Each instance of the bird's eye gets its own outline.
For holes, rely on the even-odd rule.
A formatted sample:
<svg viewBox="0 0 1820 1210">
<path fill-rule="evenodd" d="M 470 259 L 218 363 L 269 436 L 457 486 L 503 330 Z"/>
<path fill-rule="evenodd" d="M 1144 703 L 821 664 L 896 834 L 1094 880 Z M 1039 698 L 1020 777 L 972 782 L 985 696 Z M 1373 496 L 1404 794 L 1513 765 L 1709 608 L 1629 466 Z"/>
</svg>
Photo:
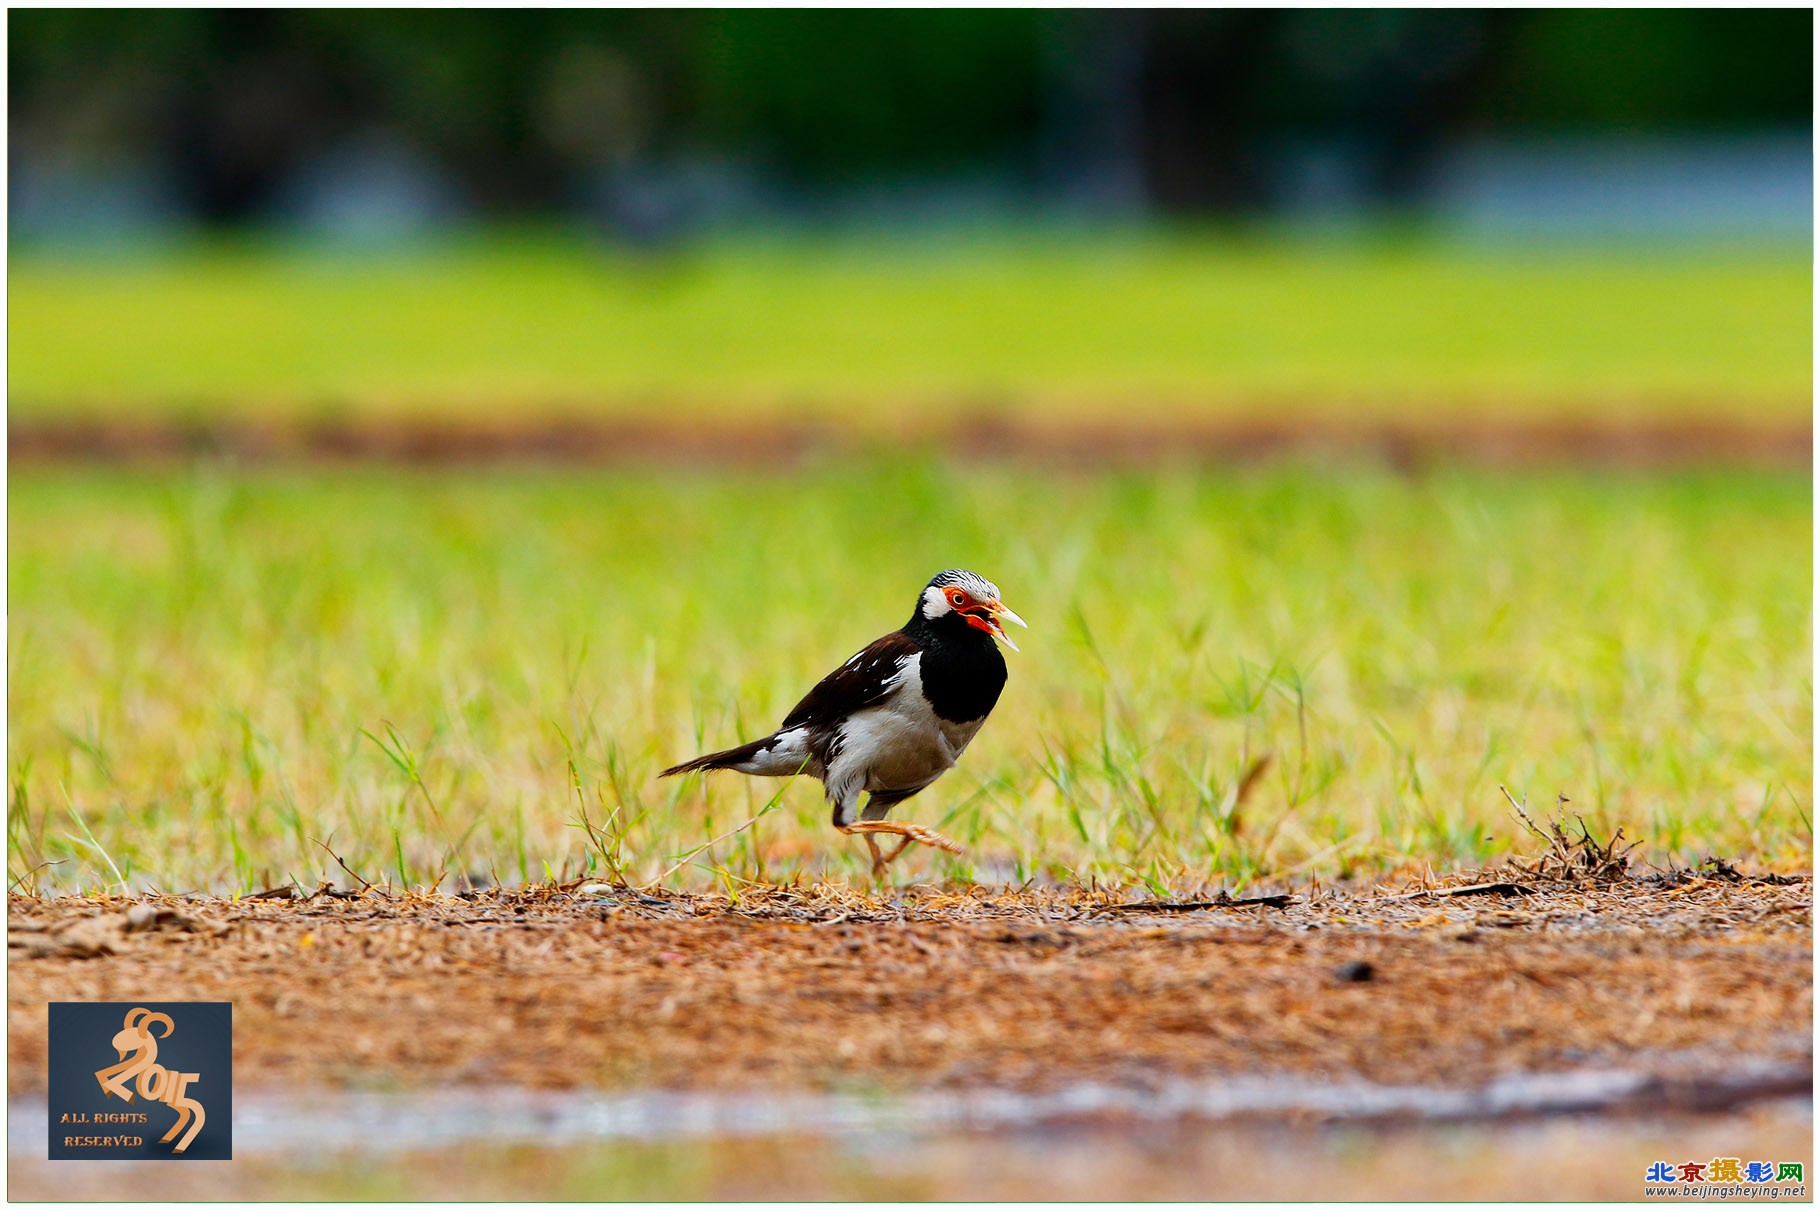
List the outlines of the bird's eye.
<svg viewBox="0 0 1820 1210">
<path fill-rule="evenodd" d="M 950 601 L 955 608 L 959 608 L 965 605 L 968 599 L 965 593 L 957 590 L 950 593 Z"/>
</svg>

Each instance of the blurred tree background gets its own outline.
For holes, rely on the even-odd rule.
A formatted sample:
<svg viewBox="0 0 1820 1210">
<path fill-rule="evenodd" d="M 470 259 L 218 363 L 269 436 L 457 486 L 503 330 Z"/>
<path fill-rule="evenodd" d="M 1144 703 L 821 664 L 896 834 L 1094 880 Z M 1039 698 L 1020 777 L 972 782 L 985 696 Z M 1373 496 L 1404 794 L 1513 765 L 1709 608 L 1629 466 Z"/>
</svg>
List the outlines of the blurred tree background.
<svg viewBox="0 0 1820 1210">
<path fill-rule="evenodd" d="M 1811 102 L 1811 12 L 1786 10 L 1243 10 L 1120 12 L 1017 10 L 37 10 L 9 13 L 13 196 L 16 231 L 153 222 L 238 225 L 305 215 L 411 222 L 426 216 L 590 215 L 631 237 L 655 236 L 737 214 L 809 211 L 834 196 L 848 209 L 900 200 L 905 181 L 942 182 L 936 195 L 966 207 L 983 198 L 1104 213 L 1243 214 L 1280 208 L 1307 194 L 1395 204 L 1432 189 L 1440 150 L 1482 135 L 1699 133 L 1808 128 Z"/>
<path fill-rule="evenodd" d="M 10 13 L 10 382 L 16 415 L 232 407 L 492 409 L 504 398 L 544 411 L 721 406 L 840 411 L 851 397 L 974 411 L 982 398 L 1044 411 L 1140 398 L 1169 415 L 1297 402 L 1354 416 L 1415 406 L 1682 410 L 1715 397 L 1806 415 L 1812 215 L 1811 13 L 1804 10 L 37 10 Z"/>
</svg>

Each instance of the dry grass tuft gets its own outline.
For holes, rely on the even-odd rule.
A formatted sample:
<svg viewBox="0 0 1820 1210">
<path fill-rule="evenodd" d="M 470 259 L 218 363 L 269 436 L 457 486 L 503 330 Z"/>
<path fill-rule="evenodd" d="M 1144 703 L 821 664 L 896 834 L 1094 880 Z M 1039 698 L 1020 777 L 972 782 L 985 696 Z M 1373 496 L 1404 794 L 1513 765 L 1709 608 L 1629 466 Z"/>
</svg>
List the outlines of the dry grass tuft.
<svg viewBox="0 0 1820 1210">
<path fill-rule="evenodd" d="M 1551 821 L 1546 831 L 1535 823 L 1522 804 L 1501 784 L 1500 789 L 1526 828 L 1548 844 L 1549 848 L 1530 864 L 1509 858 L 1505 865 L 1520 872 L 1532 881 L 1609 885 L 1630 879 L 1629 853 L 1641 845 L 1640 839 L 1624 845 L 1624 829 L 1619 825 L 1607 841 L 1597 840 L 1580 816 L 1573 817 L 1580 833 L 1577 838 L 1571 835 L 1563 818 L 1559 815 Z M 1556 802 L 1563 807 L 1568 800 L 1561 795 Z"/>
</svg>

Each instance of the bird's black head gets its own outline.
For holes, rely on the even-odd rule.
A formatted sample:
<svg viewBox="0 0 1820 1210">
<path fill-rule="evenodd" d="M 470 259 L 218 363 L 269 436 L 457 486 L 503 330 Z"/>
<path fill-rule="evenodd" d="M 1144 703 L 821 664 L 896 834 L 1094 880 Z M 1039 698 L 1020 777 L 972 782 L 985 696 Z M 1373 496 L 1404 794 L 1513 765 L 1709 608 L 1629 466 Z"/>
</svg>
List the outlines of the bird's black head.
<svg viewBox="0 0 1820 1210">
<path fill-rule="evenodd" d="M 1004 629 L 1001 620 L 1027 626 L 1020 617 L 1003 604 L 997 586 L 973 572 L 951 568 L 936 575 L 920 594 L 917 610 L 907 629 L 952 637 L 966 637 L 977 631 L 1003 641 L 1014 650 L 1018 649 Z"/>
</svg>

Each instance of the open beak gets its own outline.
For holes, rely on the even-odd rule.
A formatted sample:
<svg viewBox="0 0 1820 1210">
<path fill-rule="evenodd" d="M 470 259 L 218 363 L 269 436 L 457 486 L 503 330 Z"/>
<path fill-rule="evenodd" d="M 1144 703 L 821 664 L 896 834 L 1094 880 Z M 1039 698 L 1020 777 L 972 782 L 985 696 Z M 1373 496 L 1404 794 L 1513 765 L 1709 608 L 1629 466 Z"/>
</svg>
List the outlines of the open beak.
<svg viewBox="0 0 1820 1210">
<path fill-rule="evenodd" d="M 1027 623 L 1013 611 L 997 600 L 984 604 L 986 615 L 983 619 L 985 629 L 1003 642 L 1014 651 L 1019 651 L 1018 647 L 1005 630 L 1000 620 L 1009 621 L 1027 629 Z"/>
</svg>

